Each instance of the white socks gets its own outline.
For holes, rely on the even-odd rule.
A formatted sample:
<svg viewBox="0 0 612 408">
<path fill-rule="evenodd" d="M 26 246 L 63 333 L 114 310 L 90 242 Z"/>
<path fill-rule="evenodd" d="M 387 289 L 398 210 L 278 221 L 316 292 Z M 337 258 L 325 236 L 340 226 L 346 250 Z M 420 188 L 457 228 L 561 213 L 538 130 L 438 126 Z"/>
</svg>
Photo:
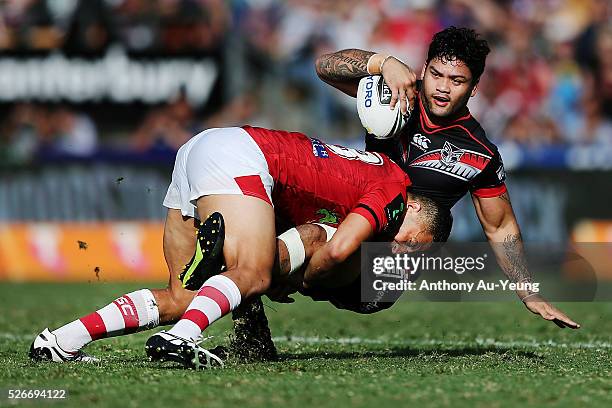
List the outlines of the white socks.
<svg viewBox="0 0 612 408">
<path fill-rule="evenodd" d="M 152 292 L 146 288 L 126 294 L 99 310 L 65 325 L 51 332 L 57 336 L 58 343 L 65 351 L 77 351 L 92 341 L 103 338 L 133 333 L 137 331 L 150 329 L 159 326 L 159 311 Z"/>
<path fill-rule="evenodd" d="M 241 301 L 241 295 L 239 289 L 231 279 L 223 275 L 217 275 L 208 279 L 203 285 L 191 303 L 180 321 L 175 324 L 169 332 L 177 336 L 188 339 L 195 339 L 211 324 L 237 307 Z"/>
</svg>

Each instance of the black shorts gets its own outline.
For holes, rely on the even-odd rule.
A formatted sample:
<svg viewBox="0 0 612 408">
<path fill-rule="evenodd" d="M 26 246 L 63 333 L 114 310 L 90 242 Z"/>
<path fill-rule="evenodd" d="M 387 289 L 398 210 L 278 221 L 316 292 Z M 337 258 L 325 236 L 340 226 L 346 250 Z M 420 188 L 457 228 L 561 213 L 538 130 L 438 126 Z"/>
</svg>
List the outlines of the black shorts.
<svg viewBox="0 0 612 408">
<path fill-rule="evenodd" d="M 361 299 L 361 278 L 357 278 L 353 283 L 343 287 L 331 289 L 305 289 L 299 292 L 303 295 L 311 297 L 314 301 L 327 301 L 331 303 L 339 309 L 349 310 L 361 314 L 372 314 L 390 308 L 395 302 L 376 302 L 378 301 L 364 302 Z"/>
</svg>

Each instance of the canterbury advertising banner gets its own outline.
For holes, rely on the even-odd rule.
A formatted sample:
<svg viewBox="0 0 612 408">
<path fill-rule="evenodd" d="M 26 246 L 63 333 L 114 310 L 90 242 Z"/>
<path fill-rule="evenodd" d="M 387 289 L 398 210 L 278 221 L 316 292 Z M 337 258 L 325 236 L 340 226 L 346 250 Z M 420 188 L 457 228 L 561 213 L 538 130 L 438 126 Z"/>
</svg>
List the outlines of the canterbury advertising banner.
<svg viewBox="0 0 612 408">
<path fill-rule="evenodd" d="M 164 281 L 168 279 L 168 273 L 162 251 L 163 222 L 115 222 L 113 223 L 44 223 L 0 224 L 0 280 L 17 281 Z"/>
<path fill-rule="evenodd" d="M 163 222 L 42 223 L 0 223 L 0 281 L 24 282 L 29 281 L 51 282 L 74 281 L 99 281 L 103 282 L 120 281 L 165 281 L 169 278 L 162 247 Z M 612 280 L 610 269 L 610 244 L 612 236 L 612 221 L 583 220 L 574 227 L 571 236 L 571 241 L 582 245 L 560 244 L 564 247 L 573 248 L 593 265 L 597 280 Z M 566 276 L 571 277 L 571 268 L 562 268 Z M 534 245 L 527 243 L 526 248 Z"/>
</svg>

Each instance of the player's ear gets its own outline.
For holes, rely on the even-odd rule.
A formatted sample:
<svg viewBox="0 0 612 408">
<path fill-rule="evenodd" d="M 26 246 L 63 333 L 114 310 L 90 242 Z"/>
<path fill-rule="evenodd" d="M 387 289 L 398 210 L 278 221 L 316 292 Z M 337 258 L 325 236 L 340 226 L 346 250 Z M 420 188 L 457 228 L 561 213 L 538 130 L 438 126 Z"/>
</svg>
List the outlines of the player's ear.
<svg viewBox="0 0 612 408">
<path fill-rule="evenodd" d="M 408 200 L 406 203 L 407 212 L 413 212 L 417 213 L 421 210 L 422 206 L 421 205 L 418 201 L 412 200 Z"/>
<path fill-rule="evenodd" d="M 421 81 L 424 78 L 426 69 L 428 64 L 426 61 L 423 65 L 421 73 Z"/>
<path fill-rule="evenodd" d="M 471 92 L 471 93 L 470 97 L 474 97 L 477 93 L 478 92 L 478 88 L 479 82 L 476 82 L 476 83 L 473 88 Z"/>
</svg>

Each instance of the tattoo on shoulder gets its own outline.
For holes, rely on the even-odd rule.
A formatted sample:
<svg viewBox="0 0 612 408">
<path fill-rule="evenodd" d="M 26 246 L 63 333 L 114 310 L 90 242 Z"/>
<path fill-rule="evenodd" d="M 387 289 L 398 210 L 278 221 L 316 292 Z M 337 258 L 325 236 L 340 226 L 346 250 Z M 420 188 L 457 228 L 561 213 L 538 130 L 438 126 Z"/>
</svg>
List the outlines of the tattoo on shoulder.
<svg viewBox="0 0 612 408">
<path fill-rule="evenodd" d="M 319 59 L 317 70 L 319 74 L 330 80 L 342 81 L 343 80 L 359 78 L 368 74 L 367 69 L 368 58 L 375 53 L 356 49 L 348 49 L 325 55 Z"/>
<path fill-rule="evenodd" d="M 515 282 L 532 282 L 532 276 L 528 269 L 526 263 L 523 248 L 521 234 L 508 234 L 505 238 L 503 244 L 502 242 L 504 252 L 508 261 L 508 266 L 504 269 L 508 278 Z"/>
</svg>

